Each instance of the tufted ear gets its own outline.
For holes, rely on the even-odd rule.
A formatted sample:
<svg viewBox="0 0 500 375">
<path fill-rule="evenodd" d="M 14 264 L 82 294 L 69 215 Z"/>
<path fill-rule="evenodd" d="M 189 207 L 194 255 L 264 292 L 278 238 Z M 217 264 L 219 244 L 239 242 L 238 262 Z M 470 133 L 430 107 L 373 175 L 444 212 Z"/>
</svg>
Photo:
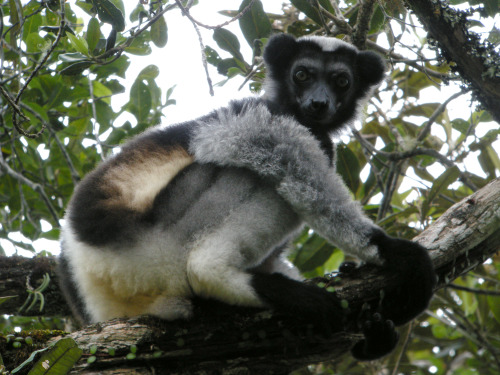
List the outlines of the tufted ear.
<svg viewBox="0 0 500 375">
<path fill-rule="evenodd" d="M 278 34 L 270 38 L 265 48 L 263 55 L 266 65 L 273 75 L 278 72 L 285 71 L 292 58 L 297 52 L 298 43 L 293 36 L 286 34 Z"/>
<path fill-rule="evenodd" d="M 362 78 L 365 83 L 370 86 L 377 85 L 382 81 L 385 75 L 386 68 L 386 64 L 382 57 L 378 54 L 372 51 L 361 51 L 358 55 L 358 66 L 359 72 Z"/>
</svg>

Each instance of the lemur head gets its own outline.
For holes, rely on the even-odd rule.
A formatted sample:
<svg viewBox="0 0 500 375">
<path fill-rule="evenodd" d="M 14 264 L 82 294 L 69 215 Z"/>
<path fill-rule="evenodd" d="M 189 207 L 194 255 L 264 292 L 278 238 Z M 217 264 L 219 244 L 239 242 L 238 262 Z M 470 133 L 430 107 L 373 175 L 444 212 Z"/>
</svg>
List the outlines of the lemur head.
<svg viewBox="0 0 500 375">
<path fill-rule="evenodd" d="M 294 115 L 298 121 L 318 134 L 329 134 L 341 128 L 354 119 L 366 100 L 385 76 L 385 63 L 379 55 L 370 51 L 360 51 L 352 45 L 335 38 L 313 36 L 296 39 L 289 35 L 281 34 L 270 38 L 264 52 L 264 59 L 267 69 L 264 98 L 268 101 L 271 108 L 279 112 Z"/>
</svg>

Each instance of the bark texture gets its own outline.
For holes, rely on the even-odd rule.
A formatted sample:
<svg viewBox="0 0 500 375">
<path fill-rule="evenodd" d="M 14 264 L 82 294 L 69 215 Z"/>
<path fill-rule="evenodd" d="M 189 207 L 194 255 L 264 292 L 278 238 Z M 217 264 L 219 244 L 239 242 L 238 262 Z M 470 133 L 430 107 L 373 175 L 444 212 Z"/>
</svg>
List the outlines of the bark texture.
<svg viewBox="0 0 500 375">
<path fill-rule="evenodd" d="M 500 57 L 492 45 L 481 43 L 479 36 L 469 30 L 467 22 L 467 13 L 452 9 L 447 2 L 439 0 L 407 0 L 406 3 L 417 16 L 429 35 L 438 45 L 443 53 L 444 58 L 456 64 L 456 69 L 464 80 L 469 83 L 481 104 L 491 113 L 496 121 L 500 122 L 500 73 Z"/>
</svg>

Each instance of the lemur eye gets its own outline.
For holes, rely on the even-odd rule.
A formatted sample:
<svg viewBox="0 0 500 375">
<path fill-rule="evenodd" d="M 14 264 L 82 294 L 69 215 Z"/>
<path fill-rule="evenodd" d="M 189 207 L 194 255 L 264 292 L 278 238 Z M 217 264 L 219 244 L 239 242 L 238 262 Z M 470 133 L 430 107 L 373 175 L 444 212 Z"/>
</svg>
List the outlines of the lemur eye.
<svg viewBox="0 0 500 375">
<path fill-rule="evenodd" d="M 344 88 L 348 87 L 349 83 L 350 83 L 348 77 L 344 76 L 345 75 L 341 75 L 336 78 L 336 85 L 341 88 Z"/>
<path fill-rule="evenodd" d="M 309 73 L 305 70 L 298 70 L 294 75 L 295 80 L 299 82 L 303 82 L 309 79 Z"/>
</svg>

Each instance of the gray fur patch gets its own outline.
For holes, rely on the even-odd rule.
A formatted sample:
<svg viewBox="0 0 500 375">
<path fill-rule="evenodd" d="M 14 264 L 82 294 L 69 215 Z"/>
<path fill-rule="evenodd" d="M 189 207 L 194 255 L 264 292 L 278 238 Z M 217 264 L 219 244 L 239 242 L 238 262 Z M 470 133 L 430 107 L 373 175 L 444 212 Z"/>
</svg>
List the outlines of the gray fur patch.
<svg viewBox="0 0 500 375">
<path fill-rule="evenodd" d="M 219 120 L 201 125 L 193 135 L 190 151 L 194 154 L 195 160 L 201 163 L 214 163 L 219 165 L 243 167 L 251 170 L 264 177 L 273 181 L 279 194 L 307 224 L 345 251 L 367 261 L 380 263 L 376 248 L 369 245 L 369 236 L 375 225 L 364 216 L 358 203 L 353 201 L 341 178 L 330 168 L 327 157 L 322 151 L 318 142 L 308 130 L 293 119 L 286 116 L 274 116 L 261 104 L 237 116 L 226 110 L 219 113 Z"/>
</svg>

